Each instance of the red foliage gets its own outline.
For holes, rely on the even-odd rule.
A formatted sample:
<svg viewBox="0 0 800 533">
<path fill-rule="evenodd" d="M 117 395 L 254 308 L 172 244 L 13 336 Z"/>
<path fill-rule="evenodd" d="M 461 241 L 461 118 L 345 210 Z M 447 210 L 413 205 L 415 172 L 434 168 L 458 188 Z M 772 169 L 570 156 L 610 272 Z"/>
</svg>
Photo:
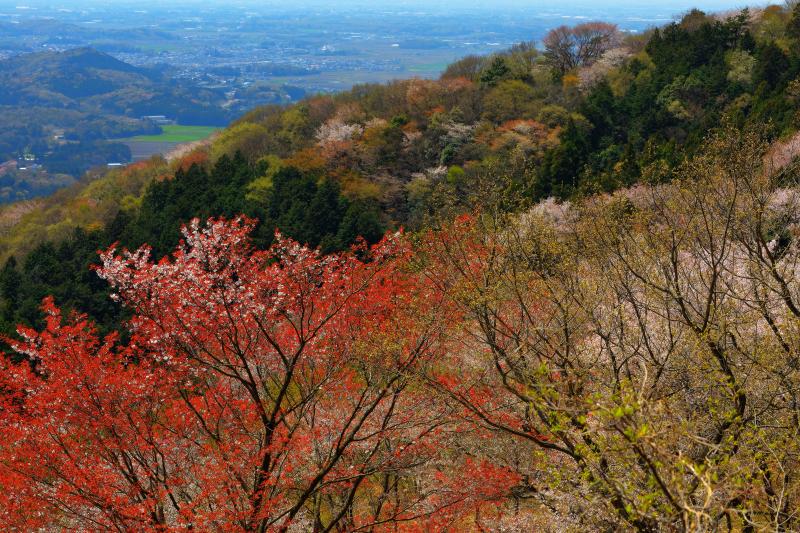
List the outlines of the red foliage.
<svg viewBox="0 0 800 533">
<path fill-rule="evenodd" d="M 457 427 L 444 404 L 415 378 L 420 367 L 437 358 L 444 321 L 437 316 L 440 301 L 404 268 L 407 251 L 402 238 L 392 235 L 368 251 L 327 257 L 279 236 L 268 251 L 252 251 L 246 238 L 254 223 L 246 219 L 210 221 L 204 228 L 196 221 L 184 231 L 185 240 L 170 259 L 151 263 L 147 247 L 131 252 L 105 251 L 98 273 L 112 284 L 119 298 L 133 310 L 130 342 L 122 345 L 114 334 L 102 341 L 84 317 L 63 318 L 50 299 L 44 303 L 48 326 L 41 333 L 21 328 L 22 341 L 11 344 L 26 359 L 21 365 L 4 362 L 0 376 L 0 486 L 0 518 L 11 529 L 267 530 L 386 527 L 394 523 L 417 529 L 456 523 L 459 513 L 500 497 L 517 478 L 489 465 L 454 467 L 443 477 L 434 474 Z"/>
<path fill-rule="evenodd" d="M 153 167 L 152 161 L 148 160 L 144 160 L 142 161 L 134 162 L 129 164 L 125 166 L 122 170 L 123 175 L 130 176 L 137 172 L 141 171 L 145 171 Z"/>
<path fill-rule="evenodd" d="M 178 164 L 178 168 L 182 171 L 186 172 L 194 165 L 205 165 L 209 159 L 208 152 L 201 149 L 199 150 L 194 150 L 181 158 Z"/>
</svg>

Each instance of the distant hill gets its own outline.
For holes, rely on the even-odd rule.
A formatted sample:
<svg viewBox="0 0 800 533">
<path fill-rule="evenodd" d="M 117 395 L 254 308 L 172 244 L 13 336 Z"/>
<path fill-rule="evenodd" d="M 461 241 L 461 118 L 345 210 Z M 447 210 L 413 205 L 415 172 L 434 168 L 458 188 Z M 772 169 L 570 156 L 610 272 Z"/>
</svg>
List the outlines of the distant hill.
<svg viewBox="0 0 800 533">
<path fill-rule="evenodd" d="M 165 115 L 186 124 L 225 125 L 231 118 L 221 107 L 226 95 L 220 91 L 205 89 L 174 80 L 162 72 L 133 66 L 92 48 L 78 48 L 60 52 L 43 52 L 16 56 L 0 62 L 0 105 L 21 106 L 33 106 L 80 110 L 89 113 L 109 113 L 135 118 L 145 115 Z"/>
<path fill-rule="evenodd" d="M 136 72 L 142 70 L 89 47 L 82 47 L 60 52 L 45 52 L 22 55 L 13 57 L 3 62 L 2 66 L 5 72 L 23 73 L 42 68 L 58 68 L 60 72 L 79 71 L 86 71 L 90 69 L 122 71 L 127 72 Z"/>
<path fill-rule="evenodd" d="M 0 162 L 15 160 L 25 161 L 15 171 L 6 173 L 0 188 L 0 202 L 26 199 L 45 194 L 79 176 L 90 167 L 111 162 L 128 162 L 131 158 L 129 147 L 112 140 L 136 135 L 160 133 L 159 126 L 141 117 L 161 114 L 175 122 L 185 125 L 224 126 L 233 118 L 233 113 L 224 107 L 226 96 L 223 89 L 207 89 L 172 78 L 166 70 L 139 68 L 93 48 L 82 47 L 59 52 L 52 51 L 23 54 L 0 61 L 0 132 Z"/>
</svg>

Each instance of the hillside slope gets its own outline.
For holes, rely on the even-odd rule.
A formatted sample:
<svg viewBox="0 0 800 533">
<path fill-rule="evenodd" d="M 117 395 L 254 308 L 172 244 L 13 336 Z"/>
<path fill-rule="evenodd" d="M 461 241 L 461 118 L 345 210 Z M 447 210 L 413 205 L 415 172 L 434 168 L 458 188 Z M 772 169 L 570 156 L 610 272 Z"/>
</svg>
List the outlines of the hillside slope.
<svg viewBox="0 0 800 533">
<path fill-rule="evenodd" d="M 179 239 L 178 227 L 192 218 L 243 213 L 261 220 L 256 241 L 262 246 L 269 244 L 274 228 L 326 251 L 347 247 L 358 234 L 374 240 L 387 228 L 419 229 L 476 209 L 523 210 L 544 198 L 575 199 L 640 183 L 661 183 L 671 180 L 675 168 L 697 151 L 710 131 L 723 123 L 761 131 L 771 142 L 790 136 L 800 124 L 796 109 L 800 91 L 800 19 L 788 10 L 778 8 L 721 19 L 698 12 L 689 13 L 681 21 L 639 36 L 625 36 L 604 25 L 563 29 L 567 37 L 584 28 L 606 31 L 605 44 L 594 57 L 563 70 L 552 48 L 540 53 L 528 42 L 490 57 L 469 57 L 450 66 L 440 80 L 403 80 L 384 85 L 360 86 L 339 95 L 313 97 L 290 107 L 260 107 L 237 120 L 208 146 L 202 147 L 169 164 L 160 159 L 85 178 L 84 182 L 29 207 L 8 206 L 3 213 L 2 258 L 16 257 L 5 273 L 19 282 L 14 294 L 5 296 L 7 332 L 15 322 L 36 320 L 38 300 L 46 294 L 58 294 L 63 302 L 95 314 L 91 301 L 102 301 L 102 285 L 71 286 L 49 269 L 71 263 L 82 277 L 96 257 L 96 247 L 116 241 L 131 247 L 150 242 L 157 254 L 167 253 Z M 791 143 L 784 143 L 782 157 L 792 160 Z M 126 73 L 138 80 L 149 79 L 145 72 Z M 84 51 L 77 57 L 98 58 Z"/>
<path fill-rule="evenodd" d="M 293 107 L 258 108 L 209 141 L 166 160 L 160 157 L 94 176 L 49 198 L 0 209 L 4 265 L 0 272 L 0 324 L 8 348 L 0 372 L 0 514 L 12 530 L 449 531 L 799 531 L 800 527 L 800 163 L 800 5 L 720 18 L 694 12 L 645 36 L 625 36 L 603 22 L 556 28 L 546 37 L 544 54 L 526 42 L 490 57 L 469 57 L 454 63 L 439 81 L 407 80 L 308 99 Z"/>
</svg>

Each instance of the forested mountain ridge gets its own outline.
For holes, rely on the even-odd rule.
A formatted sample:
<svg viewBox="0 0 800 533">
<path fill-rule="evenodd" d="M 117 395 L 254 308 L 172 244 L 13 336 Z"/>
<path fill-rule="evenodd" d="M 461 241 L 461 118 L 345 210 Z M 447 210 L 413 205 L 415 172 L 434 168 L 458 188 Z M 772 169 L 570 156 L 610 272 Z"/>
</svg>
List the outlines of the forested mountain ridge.
<svg viewBox="0 0 800 533">
<path fill-rule="evenodd" d="M 3 256 L 31 262 L 19 271 L 39 271 L 34 258 L 54 254 L 58 247 L 70 257 L 76 252 L 88 267 L 98 245 L 84 245 L 86 231 L 101 243 L 119 240 L 133 247 L 147 241 L 163 254 L 177 242 L 179 225 L 195 216 L 248 214 L 261 220 L 264 245 L 275 227 L 303 242 L 329 250 L 340 248 L 359 233 L 375 240 L 383 228 L 416 228 L 487 202 L 501 203 L 504 209 L 517 210 L 550 196 L 563 200 L 641 183 L 669 182 L 673 168 L 699 148 L 704 138 L 725 117 L 739 127 L 762 126 L 772 140 L 791 136 L 798 126 L 795 79 L 800 73 L 798 19 L 789 10 L 770 8 L 723 19 L 692 11 L 680 21 L 644 35 L 622 36 L 611 25 L 589 24 L 551 34 L 543 53 L 526 43 L 490 57 L 468 57 L 450 66 L 439 81 L 414 79 L 359 87 L 338 95 L 313 97 L 290 107 L 269 106 L 257 109 L 237 120 L 210 145 L 169 164 L 159 158 L 96 176 L 37 204 L 8 206 L 2 213 L 5 235 L 0 242 Z M 49 273 L 31 283 L 35 288 L 21 316 L 17 305 L 8 317 L 7 329 L 23 316 L 29 322 L 37 313 L 38 301 L 46 294 L 82 295 L 83 290 L 59 290 Z M 595 39 L 599 44 L 592 57 L 570 57 L 580 39 Z M 339 224 L 347 226 L 348 237 L 339 234 Z M 78 259 L 52 259 L 53 265 Z"/>
<path fill-rule="evenodd" d="M 450 66 L 439 80 L 405 80 L 248 112 L 212 141 L 173 161 L 157 158 L 103 174 L 35 203 L 12 205 L 0 211 L 4 267 L 0 273 L 1 320 L 13 353 L 0 372 L 0 424 L 20 446 L 0 450 L 4 517 L 22 528 L 73 527 L 87 523 L 116 528 L 351 531 L 570 530 L 696 531 L 797 530 L 800 487 L 798 456 L 800 257 L 796 164 L 800 89 L 800 7 L 772 7 L 720 17 L 694 11 L 645 35 L 621 35 L 612 24 L 590 23 L 552 30 L 539 50 L 527 42 L 489 57 L 468 57 Z M 17 323 L 34 327 L 10 336 Z"/>
</svg>

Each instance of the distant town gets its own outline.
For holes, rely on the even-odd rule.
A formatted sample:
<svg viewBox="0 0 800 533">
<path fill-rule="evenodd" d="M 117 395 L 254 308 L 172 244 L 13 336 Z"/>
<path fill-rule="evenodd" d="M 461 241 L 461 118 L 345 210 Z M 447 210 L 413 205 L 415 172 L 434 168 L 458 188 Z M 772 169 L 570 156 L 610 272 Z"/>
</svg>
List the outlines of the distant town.
<svg viewBox="0 0 800 533">
<path fill-rule="evenodd" d="M 411 76 L 436 77 L 449 62 L 465 55 L 491 53 L 518 42 L 540 39 L 552 26 L 584 20 L 594 15 L 618 24 L 623 31 L 637 32 L 670 20 L 677 11 L 676 2 L 664 2 L 661 7 L 655 5 L 597 9 L 562 6 L 521 10 L 489 6 L 483 7 L 433 6 L 404 9 L 337 3 L 336 8 L 278 4 L 228 3 L 223 4 L 178 4 L 162 7 L 152 4 L 135 7 L 117 2 L 104 4 L 63 0 L 59 3 L 21 5 L 0 3 L 0 58 L 43 50 L 59 51 L 79 46 L 92 46 L 136 67 L 167 68 L 172 77 L 186 80 L 208 89 L 226 89 L 232 106 L 257 94 L 265 102 L 293 101 L 309 93 L 338 91 L 356 84 Z"/>
</svg>

